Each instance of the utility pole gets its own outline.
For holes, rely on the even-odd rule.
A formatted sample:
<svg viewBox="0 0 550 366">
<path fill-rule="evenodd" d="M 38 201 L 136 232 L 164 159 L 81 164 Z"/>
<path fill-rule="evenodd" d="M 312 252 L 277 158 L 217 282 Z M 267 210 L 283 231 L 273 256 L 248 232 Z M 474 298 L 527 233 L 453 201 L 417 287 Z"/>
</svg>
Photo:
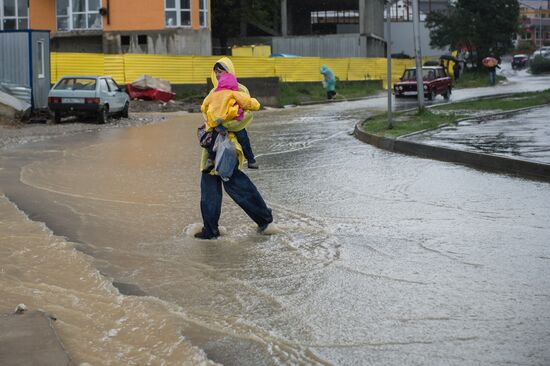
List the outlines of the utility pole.
<svg viewBox="0 0 550 366">
<path fill-rule="evenodd" d="M 542 20 L 542 3 L 539 7 L 539 48 L 542 48 L 543 44 L 543 39 Z M 536 32 L 535 33 L 536 35 Z"/>
<path fill-rule="evenodd" d="M 413 27 L 414 45 L 416 61 L 416 74 L 417 84 L 418 104 L 419 112 L 422 112 L 424 108 L 424 87 L 423 83 L 422 62 L 420 45 L 419 22 L 419 11 L 418 0 L 413 0 Z"/>
<path fill-rule="evenodd" d="M 387 109 L 388 129 L 393 129 L 392 118 L 392 69 L 391 46 L 391 2 L 388 0 L 386 8 L 386 17 L 387 37 L 386 41 L 387 47 L 386 46 L 387 58 L 387 90 L 388 94 L 387 99 L 388 106 Z"/>
</svg>

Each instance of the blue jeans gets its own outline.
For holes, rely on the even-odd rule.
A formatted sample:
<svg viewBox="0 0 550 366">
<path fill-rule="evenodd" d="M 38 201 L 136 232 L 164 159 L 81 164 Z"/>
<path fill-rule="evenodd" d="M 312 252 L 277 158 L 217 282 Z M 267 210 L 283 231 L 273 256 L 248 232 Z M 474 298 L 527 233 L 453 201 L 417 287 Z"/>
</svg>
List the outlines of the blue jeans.
<svg viewBox="0 0 550 366">
<path fill-rule="evenodd" d="M 494 68 L 489 71 L 490 81 L 490 85 L 494 86 L 496 83 L 496 69 Z"/>
<path fill-rule="evenodd" d="M 250 142 L 246 129 L 242 129 L 242 130 L 235 132 L 235 136 L 237 139 L 243 150 L 244 155 L 246 159 L 249 163 L 251 163 L 255 162 L 255 158 L 253 153 L 252 150 Z"/>
<path fill-rule="evenodd" d="M 201 180 L 201 212 L 203 220 L 203 227 L 207 234 L 212 235 L 218 234 L 218 222 L 221 214 L 222 198 L 222 183 L 225 190 L 229 195 L 261 229 L 264 229 L 267 225 L 273 221 L 272 212 L 263 199 L 256 187 L 246 174 L 236 168 L 229 182 L 223 182 L 219 176 L 202 173 Z"/>
<path fill-rule="evenodd" d="M 241 146 L 245 157 L 248 162 L 251 163 L 255 162 L 255 158 L 251 148 L 250 141 L 246 129 L 241 130 L 234 133 L 237 140 Z M 214 129 L 212 132 L 212 142 L 211 146 L 207 148 L 208 154 L 208 159 L 215 160 L 215 152 L 213 151 L 213 147 L 218 134 Z"/>
</svg>

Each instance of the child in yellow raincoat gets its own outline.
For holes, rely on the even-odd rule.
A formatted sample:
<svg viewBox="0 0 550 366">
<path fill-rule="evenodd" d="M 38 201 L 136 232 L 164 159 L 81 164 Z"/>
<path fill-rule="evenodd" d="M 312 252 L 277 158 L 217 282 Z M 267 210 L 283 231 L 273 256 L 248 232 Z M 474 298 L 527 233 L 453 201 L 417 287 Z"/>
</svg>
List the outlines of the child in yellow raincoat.
<svg viewBox="0 0 550 366">
<path fill-rule="evenodd" d="M 218 133 L 225 135 L 227 131 L 222 123 L 233 120 L 242 121 L 244 116 L 244 112 L 248 110 L 255 111 L 259 110 L 260 106 L 259 102 L 254 98 L 250 97 L 247 93 L 239 91 L 238 83 L 236 78 L 233 74 L 226 72 L 221 64 L 216 64 L 218 73 L 216 75 L 218 79 L 218 84 L 214 92 L 209 94 L 202 103 L 201 110 L 206 116 L 207 119 L 205 123 L 206 131 L 212 131 L 212 144 L 207 148 L 208 154 L 208 158 L 202 172 L 209 172 L 214 166 L 215 154 L 213 147 L 215 141 Z M 236 138 L 247 156 L 248 163 L 248 167 L 253 169 L 258 167 L 251 149 L 249 140 L 245 130 L 243 128 L 242 132 L 236 134 Z"/>
</svg>

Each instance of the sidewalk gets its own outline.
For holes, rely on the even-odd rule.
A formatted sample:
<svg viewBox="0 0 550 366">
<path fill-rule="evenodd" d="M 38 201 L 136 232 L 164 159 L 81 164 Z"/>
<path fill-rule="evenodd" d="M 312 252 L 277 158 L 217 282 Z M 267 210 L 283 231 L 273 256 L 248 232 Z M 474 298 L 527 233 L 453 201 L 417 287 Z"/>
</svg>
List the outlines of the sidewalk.
<svg viewBox="0 0 550 366">
<path fill-rule="evenodd" d="M 536 163 L 550 164 L 550 124 L 548 124 L 548 116 L 550 116 L 550 106 L 544 106 L 513 115 L 487 121 L 481 119 L 480 121 L 472 120 L 462 122 L 457 126 L 448 126 L 437 130 L 429 131 L 407 137 L 405 139 L 425 144 L 450 148 L 459 150 L 483 153 L 530 161 Z"/>
<path fill-rule="evenodd" d="M 0 365 L 5 366 L 22 366 L 26 365 L 55 366 L 74 365 L 69 356 L 65 351 L 59 339 L 53 326 L 53 321 L 44 313 L 40 311 L 31 311 L 19 314 L 0 315 Z"/>
<path fill-rule="evenodd" d="M 546 181 L 550 181 L 550 127 L 547 123 L 547 117 L 550 111 L 550 106 L 542 106 L 516 113 L 511 112 L 506 118 L 488 120 L 490 117 L 481 117 L 479 123 L 475 118 L 461 122 L 458 126 L 452 125 L 424 132 L 396 138 L 383 137 L 366 132 L 362 127 L 362 122 L 355 126 L 354 135 L 360 140 L 385 150 L 427 158 L 463 164 L 479 169 Z"/>
</svg>

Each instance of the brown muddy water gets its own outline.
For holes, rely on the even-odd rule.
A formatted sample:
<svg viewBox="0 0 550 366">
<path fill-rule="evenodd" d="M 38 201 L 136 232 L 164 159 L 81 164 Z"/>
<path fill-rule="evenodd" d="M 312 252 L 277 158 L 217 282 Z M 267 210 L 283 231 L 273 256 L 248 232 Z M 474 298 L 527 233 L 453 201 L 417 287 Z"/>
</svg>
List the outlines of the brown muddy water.
<svg viewBox="0 0 550 366">
<path fill-rule="evenodd" d="M 95 364 L 200 364 L 212 361 L 228 365 L 404 365 L 549 364 L 550 358 L 550 185 L 482 172 L 457 165 L 391 154 L 359 142 L 349 135 L 356 123 L 378 106 L 377 102 L 358 102 L 258 113 L 249 131 L 261 168 L 248 173 L 272 208 L 279 232 L 269 236 L 259 235 L 254 225 L 230 199 L 225 199 L 222 216 L 223 236 L 213 241 L 196 241 L 191 234 L 200 227 L 198 149 L 195 132 L 200 116 L 180 115 L 154 125 L 98 131 L 23 145 L 3 152 L 0 164 L 1 215 L 0 306 L 6 310 L 21 302 L 56 314 L 62 339 L 77 361 Z"/>
</svg>

